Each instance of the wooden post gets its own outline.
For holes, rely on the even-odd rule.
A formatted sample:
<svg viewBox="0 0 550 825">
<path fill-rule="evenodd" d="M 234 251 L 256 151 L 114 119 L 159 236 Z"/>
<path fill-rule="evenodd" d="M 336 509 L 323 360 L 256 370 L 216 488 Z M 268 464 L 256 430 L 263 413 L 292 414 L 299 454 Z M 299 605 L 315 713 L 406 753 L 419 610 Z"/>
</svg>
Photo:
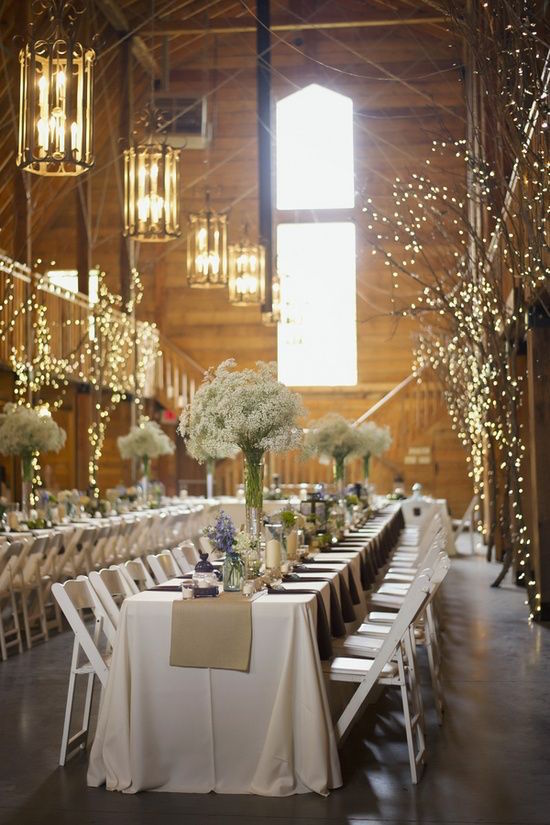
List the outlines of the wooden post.
<svg viewBox="0 0 550 825">
<path fill-rule="evenodd" d="M 125 148 L 130 144 L 132 125 L 132 67 L 131 38 L 125 38 L 120 47 L 120 99 L 119 135 L 121 147 Z M 130 298 L 131 282 L 131 270 L 133 265 L 132 256 L 132 243 L 131 239 L 124 237 L 122 230 L 119 245 L 120 291 L 123 301 L 123 307 L 127 304 Z"/>
<path fill-rule="evenodd" d="M 272 148 L 271 125 L 271 43 L 270 20 L 270 0 L 256 0 L 257 24 L 256 42 L 257 50 L 257 99 L 258 121 L 258 170 L 259 192 L 259 230 L 260 242 L 265 248 L 265 299 L 263 309 L 266 313 L 272 311 L 273 246 L 272 205 Z"/>
<path fill-rule="evenodd" d="M 537 617 L 544 621 L 550 619 L 550 474 L 548 470 L 550 462 L 550 326 L 546 318 L 535 318 L 527 334 L 529 410 L 529 444 L 531 471 L 531 489 L 532 493 L 531 510 L 532 515 L 531 530 L 531 559 L 540 596 L 540 611 Z"/>
<path fill-rule="evenodd" d="M 88 430 L 92 422 L 92 407 L 93 399 L 89 385 L 79 384 L 76 389 L 75 396 L 75 464 L 74 476 L 76 489 L 87 490 L 89 486 L 89 463 L 91 452 Z"/>
<path fill-rule="evenodd" d="M 75 191 L 76 207 L 76 235 L 77 239 L 76 260 L 78 275 L 78 291 L 85 295 L 89 295 L 89 274 L 92 265 L 91 258 L 91 189 L 89 175 L 77 179 L 77 186 Z"/>
</svg>

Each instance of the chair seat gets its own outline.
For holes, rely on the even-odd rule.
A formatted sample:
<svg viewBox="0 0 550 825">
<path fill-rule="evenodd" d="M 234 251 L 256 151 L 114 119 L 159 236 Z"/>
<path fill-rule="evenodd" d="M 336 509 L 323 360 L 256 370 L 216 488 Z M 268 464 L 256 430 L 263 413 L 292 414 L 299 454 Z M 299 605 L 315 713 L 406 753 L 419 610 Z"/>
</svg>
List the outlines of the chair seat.
<svg viewBox="0 0 550 825">
<path fill-rule="evenodd" d="M 381 594 L 388 595 L 405 595 L 407 591 L 410 587 L 410 583 L 392 582 L 387 582 L 384 580 L 377 592 Z"/>
<path fill-rule="evenodd" d="M 368 615 L 368 620 L 370 623 L 374 623 L 391 624 L 397 616 L 397 613 L 389 612 L 375 611 L 371 611 Z"/>
<path fill-rule="evenodd" d="M 374 606 L 383 607 L 387 607 L 391 609 L 399 609 L 403 602 L 404 595 L 399 595 L 378 593 L 374 593 L 369 599 L 369 603 Z"/>
<path fill-rule="evenodd" d="M 384 639 L 371 636 L 352 633 L 347 638 L 333 641 L 333 649 L 339 654 L 345 656 L 365 656 L 368 658 L 374 658 L 384 642 Z"/>
<path fill-rule="evenodd" d="M 396 568 L 397 569 L 390 568 L 387 572 L 384 581 L 399 582 L 406 583 L 410 583 L 414 580 L 415 576 L 415 572 L 403 572 Z"/>
<path fill-rule="evenodd" d="M 333 678 L 343 681 L 342 677 L 349 681 L 361 682 L 368 674 L 373 664 L 374 659 L 360 659 L 340 656 L 336 656 L 331 662 L 324 665 L 323 670 Z M 386 678 L 393 678 L 397 673 L 397 664 L 390 663 L 383 666 L 381 675 Z"/>
</svg>

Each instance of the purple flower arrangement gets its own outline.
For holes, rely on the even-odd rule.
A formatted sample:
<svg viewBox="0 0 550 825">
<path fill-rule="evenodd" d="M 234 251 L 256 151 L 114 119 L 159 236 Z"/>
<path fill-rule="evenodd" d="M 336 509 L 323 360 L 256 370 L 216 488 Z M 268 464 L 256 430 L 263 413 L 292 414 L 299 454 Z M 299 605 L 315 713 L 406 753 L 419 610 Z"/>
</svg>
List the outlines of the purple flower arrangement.
<svg viewBox="0 0 550 825">
<path fill-rule="evenodd" d="M 204 532 L 206 536 L 215 546 L 220 552 L 231 553 L 235 553 L 234 544 L 236 533 L 235 525 L 231 518 L 225 511 L 221 510 L 214 524 L 207 527 Z"/>
</svg>

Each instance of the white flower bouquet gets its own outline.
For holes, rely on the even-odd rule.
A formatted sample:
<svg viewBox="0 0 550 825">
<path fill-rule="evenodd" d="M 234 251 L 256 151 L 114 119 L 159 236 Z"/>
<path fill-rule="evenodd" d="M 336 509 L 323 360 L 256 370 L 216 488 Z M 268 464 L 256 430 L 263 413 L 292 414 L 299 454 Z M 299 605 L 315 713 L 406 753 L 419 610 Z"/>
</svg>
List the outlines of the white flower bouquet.
<svg viewBox="0 0 550 825">
<path fill-rule="evenodd" d="M 361 441 L 360 455 L 363 457 L 365 478 L 368 478 L 370 458 L 373 456 L 379 456 L 388 450 L 392 442 L 392 438 L 389 428 L 376 425 L 372 420 L 361 425 L 358 429 Z"/>
<path fill-rule="evenodd" d="M 136 458 L 141 460 L 144 474 L 148 477 L 150 459 L 163 455 L 172 454 L 175 450 L 175 444 L 163 430 L 157 422 L 144 418 L 139 425 L 132 427 L 128 434 L 117 439 L 117 444 L 121 457 L 126 460 Z"/>
<path fill-rule="evenodd" d="M 344 417 L 336 413 L 330 413 L 318 421 L 313 423 L 305 438 L 304 453 L 306 457 L 315 456 L 322 460 L 333 460 L 334 466 L 335 480 L 341 482 L 344 478 L 345 463 L 348 458 L 360 455 L 361 440 L 358 430 L 351 425 Z"/>
<path fill-rule="evenodd" d="M 189 454 L 202 463 L 210 456 L 230 455 L 240 449 L 245 457 L 245 500 L 248 508 L 262 508 L 263 496 L 262 459 L 266 451 L 283 452 L 299 446 L 302 440 L 302 430 L 296 421 L 305 413 L 300 396 L 277 380 L 276 364 L 258 361 L 255 369 L 234 370 L 235 361 L 231 359 L 220 364 L 215 371 L 209 371 L 190 405 L 185 408 L 180 418 L 179 431 L 185 440 Z"/>
<path fill-rule="evenodd" d="M 28 510 L 30 506 L 30 502 L 32 479 L 32 459 L 37 454 L 51 452 L 59 452 L 65 444 L 66 438 L 66 432 L 52 418 L 47 407 L 33 408 L 8 402 L 0 415 L 0 453 L 7 455 L 16 455 L 21 458 L 23 486 L 23 507 Z"/>
</svg>

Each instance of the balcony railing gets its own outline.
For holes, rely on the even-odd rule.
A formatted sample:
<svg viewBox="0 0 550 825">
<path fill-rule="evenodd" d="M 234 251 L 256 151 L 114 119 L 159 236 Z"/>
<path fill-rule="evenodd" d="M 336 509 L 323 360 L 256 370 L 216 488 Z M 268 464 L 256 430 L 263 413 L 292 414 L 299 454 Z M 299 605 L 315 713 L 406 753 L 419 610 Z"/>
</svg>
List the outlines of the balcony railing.
<svg viewBox="0 0 550 825">
<path fill-rule="evenodd" d="M 86 295 L 71 292 L 53 285 L 45 277 L 33 273 L 24 266 L 0 252 L 0 363 L 13 369 L 15 361 L 39 359 L 38 340 L 47 346 L 47 356 L 52 364 L 58 365 L 67 379 L 87 383 L 97 381 L 97 360 L 107 353 L 109 341 L 102 341 L 96 311 Z M 144 397 L 155 397 L 161 404 L 176 412 L 191 400 L 204 374 L 202 367 L 158 332 L 154 325 L 134 320 L 132 316 L 111 307 L 108 314 L 112 324 L 124 339 L 123 360 L 119 382 L 126 393 L 135 394 L 136 382 Z"/>
</svg>

